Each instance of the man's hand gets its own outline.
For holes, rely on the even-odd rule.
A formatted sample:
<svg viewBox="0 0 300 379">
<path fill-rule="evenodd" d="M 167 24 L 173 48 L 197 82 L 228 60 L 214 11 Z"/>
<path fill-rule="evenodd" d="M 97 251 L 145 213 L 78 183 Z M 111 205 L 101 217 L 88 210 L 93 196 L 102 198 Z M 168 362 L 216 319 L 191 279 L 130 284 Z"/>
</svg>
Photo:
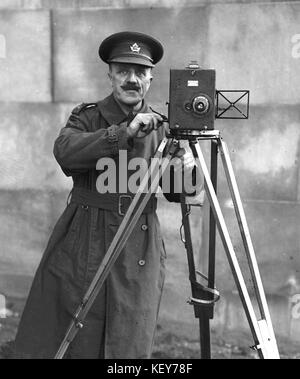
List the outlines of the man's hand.
<svg viewBox="0 0 300 379">
<path fill-rule="evenodd" d="M 174 175 L 175 173 L 174 181 L 178 186 L 177 188 L 182 188 L 179 186 L 182 182 L 183 187 L 182 189 L 184 193 L 189 194 L 194 194 L 191 196 L 187 196 L 188 200 L 187 204 L 199 205 L 203 205 L 203 182 L 199 183 L 197 179 L 197 171 L 193 172 L 197 164 L 189 145 L 188 141 L 180 141 L 180 148 L 175 155 L 172 160 L 172 164 L 174 168 Z M 196 181 L 195 185 L 193 185 L 193 177 L 196 175 L 195 179 Z"/>
<path fill-rule="evenodd" d="M 193 154 L 190 152 L 186 152 L 185 149 L 182 148 L 176 153 L 175 158 L 179 158 L 174 160 L 174 171 L 176 172 L 183 169 L 185 173 L 186 172 L 191 172 L 196 164 L 195 161 Z"/>
<path fill-rule="evenodd" d="M 190 173 L 193 169 L 196 164 L 194 157 L 191 150 L 189 149 L 188 145 L 180 148 L 177 152 L 174 157 L 175 158 L 172 162 L 174 163 L 174 170 L 175 172 L 182 171 L 182 170 L 186 173 Z M 182 147 L 182 142 L 181 145 Z"/>
<path fill-rule="evenodd" d="M 128 138 L 143 138 L 154 130 L 156 130 L 161 126 L 163 122 L 163 118 L 159 115 L 154 113 L 138 113 L 127 128 Z"/>
</svg>

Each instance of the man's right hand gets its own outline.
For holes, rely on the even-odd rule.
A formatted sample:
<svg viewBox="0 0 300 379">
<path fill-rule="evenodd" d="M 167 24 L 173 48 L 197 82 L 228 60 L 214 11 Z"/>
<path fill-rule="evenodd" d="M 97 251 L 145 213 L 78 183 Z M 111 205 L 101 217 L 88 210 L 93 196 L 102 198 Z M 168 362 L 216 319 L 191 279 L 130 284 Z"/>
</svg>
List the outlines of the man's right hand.
<svg viewBox="0 0 300 379">
<path fill-rule="evenodd" d="M 129 138 L 143 138 L 154 130 L 156 130 L 161 126 L 163 122 L 163 118 L 159 115 L 154 113 L 138 113 L 129 125 L 127 129 L 128 137 Z"/>
</svg>

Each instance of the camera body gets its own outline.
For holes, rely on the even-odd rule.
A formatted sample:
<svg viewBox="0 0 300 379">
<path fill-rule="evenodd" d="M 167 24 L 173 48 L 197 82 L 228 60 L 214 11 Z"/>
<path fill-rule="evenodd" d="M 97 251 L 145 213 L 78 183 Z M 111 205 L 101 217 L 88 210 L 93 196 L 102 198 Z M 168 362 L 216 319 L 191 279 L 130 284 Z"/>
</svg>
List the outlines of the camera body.
<svg viewBox="0 0 300 379">
<path fill-rule="evenodd" d="M 178 132 L 212 130 L 214 129 L 214 123 L 216 116 L 216 108 L 215 104 L 216 90 L 216 71 L 211 69 L 200 69 L 198 65 L 192 63 L 185 69 L 171 69 L 170 72 L 169 122 L 171 132 Z"/>
</svg>

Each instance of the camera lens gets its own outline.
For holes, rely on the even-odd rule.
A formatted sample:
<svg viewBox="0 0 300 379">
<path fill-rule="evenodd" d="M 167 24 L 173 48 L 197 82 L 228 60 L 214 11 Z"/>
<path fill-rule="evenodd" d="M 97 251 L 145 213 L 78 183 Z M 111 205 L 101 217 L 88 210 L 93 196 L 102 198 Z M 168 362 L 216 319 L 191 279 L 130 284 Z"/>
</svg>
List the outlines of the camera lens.
<svg viewBox="0 0 300 379">
<path fill-rule="evenodd" d="M 201 115 L 206 113 L 209 111 L 210 105 L 209 100 L 204 96 L 199 96 L 193 99 L 193 108 L 194 112 Z"/>
</svg>

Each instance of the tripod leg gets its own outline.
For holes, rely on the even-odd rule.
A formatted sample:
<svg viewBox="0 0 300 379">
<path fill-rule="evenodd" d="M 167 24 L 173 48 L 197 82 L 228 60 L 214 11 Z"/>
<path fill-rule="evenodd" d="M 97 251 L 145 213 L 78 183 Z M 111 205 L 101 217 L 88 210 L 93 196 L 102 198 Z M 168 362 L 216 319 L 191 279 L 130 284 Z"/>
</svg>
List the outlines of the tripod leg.
<svg viewBox="0 0 300 379">
<path fill-rule="evenodd" d="M 253 246 L 247 222 L 242 203 L 236 180 L 233 169 L 228 150 L 227 145 L 221 138 L 219 142 L 223 164 L 228 184 L 231 194 L 243 242 L 249 265 L 259 307 L 262 319 L 260 324 L 266 323 L 263 328 L 267 327 L 267 332 L 269 336 L 266 340 L 266 347 L 270 350 L 269 354 L 274 356 L 279 355 L 275 336 L 270 315 L 259 269 Z"/>
<path fill-rule="evenodd" d="M 199 320 L 200 337 L 201 357 L 203 359 L 211 359 L 211 352 L 210 319 L 213 319 L 214 315 L 214 306 L 213 304 L 209 307 L 202 307 L 198 306 L 199 309 L 195 310 L 195 315 Z M 181 198 L 181 207 L 183 218 L 183 222 L 185 238 L 185 246 L 187 253 L 188 262 L 193 298 L 197 297 L 195 284 L 197 281 L 191 236 L 190 229 L 190 225 L 188 217 L 189 213 L 184 197 Z M 215 262 L 216 240 L 216 224 L 212 208 L 210 208 L 209 225 L 209 248 L 208 271 L 208 288 L 214 290 L 215 286 Z M 217 189 L 217 180 L 218 158 L 218 146 L 215 140 L 211 140 L 211 178 L 215 192 Z M 194 141 L 190 141 L 190 145 L 194 143 Z"/>
<path fill-rule="evenodd" d="M 265 340 L 265 336 L 262 332 L 261 324 L 257 319 L 255 313 L 240 267 L 238 262 L 228 230 L 215 192 L 211 180 L 200 145 L 199 143 L 192 145 L 193 153 L 198 156 L 199 161 L 205 180 L 205 188 L 211 206 L 213 210 L 219 233 L 233 274 L 248 321 L 255 343 L 256 348 L 261 358 L 277 358 L 277 354 L 271 355 L 269 350 L 266 346 Z"/>
<path fill-rule="evenodd" d="M 208 286 L 213 289 L 215 286 L 215 270 L 216 248 L 216 224 L 213 210 L 210 206 L 209 227 L 209 254 L 208 277 Z M 218 146 L 215 140 L 211 140 L 211 179 L 212 183 L 215 193 L 217 193 L 217 185 L 218 163 Z"/>
<path fill-rule="evenodd" d="M 189 272 L 189 279 L 191 283 L 191 289 L 193 298 L 198 298 L 197 287 L 197 279 L 191 234 L 190 224 L 189 217 L 190 211 L 188 207 L 185 202 L 185 197 L 181 195 L 181 203 L 182 221 L 184 229 L 184 240 L 185 248 L 187 253 L 187 257 Z M 201 359 L 211 359 L 210 327 L 210 309 L 214 309 L 212 304 L 211 308 L 205 307 L 201 307 L 194 304 L 195 317 L 199 319 L 200 339 Z"/>
<path fill-rule="evenodd" d="M 208 274 L 208 287 L 212 289 L 215 287 L 215 270 L 216 248 L 216 224 L 212 208 L 210 206 L 209 225 L 209 251 Z M 212 306 L 211 310 L 210 319 L 204 313 L 199 320 L 201 334 L 200 337 L 201 341 L 201 346 L 209 346 L 209 349 L 202 349 L 202 359 L 211 359 L 211 346 L 210 325 L 210 321 L 214 316 L 214 309 Z M 218 165 L 218 145 L 213 139 L 211 142 L 211 180 L 215 191 L 217 194 L 217 187 Z"/>
<path fill-rule="evenodd" d="M 158 188 L 160 178 L 166 169 L 171 158 L 174 152 L 177 148 L 176 141 L 173 141 L 170 145 L 167 155 L 160 168 L 161 159 L 168 141 L 166 137 L 161 143 L 156 152 L 153 158 L 154 164 L 150 166 L 150 170 L 146 174 L 128 210 L 125 215 L 119 228 L 107 252 L 104 257 L 98 270 L 84 297 L 82 303 L 77 310 L 55 357 L 55 359 L 62 359 L 64 356 L 70 344 L 83 326 L 83 322 L 87 314 L 94 302 L 112 267 L 121 252 L 132 232 L 146 205 L 152 194 L 149 189 L 151 183 L 151 189 L 154 190 Z"/>
<path fill-rule="evenodd" d="M 201 359 L 206 360 L 210 360 L 211 358 L 211 343 L 210 324 L 210 320 L 208 316 L 206 314 L 202 313 L 200 316 L 199 321 L 200 338 L 201 352 Z"/>
</svg>

